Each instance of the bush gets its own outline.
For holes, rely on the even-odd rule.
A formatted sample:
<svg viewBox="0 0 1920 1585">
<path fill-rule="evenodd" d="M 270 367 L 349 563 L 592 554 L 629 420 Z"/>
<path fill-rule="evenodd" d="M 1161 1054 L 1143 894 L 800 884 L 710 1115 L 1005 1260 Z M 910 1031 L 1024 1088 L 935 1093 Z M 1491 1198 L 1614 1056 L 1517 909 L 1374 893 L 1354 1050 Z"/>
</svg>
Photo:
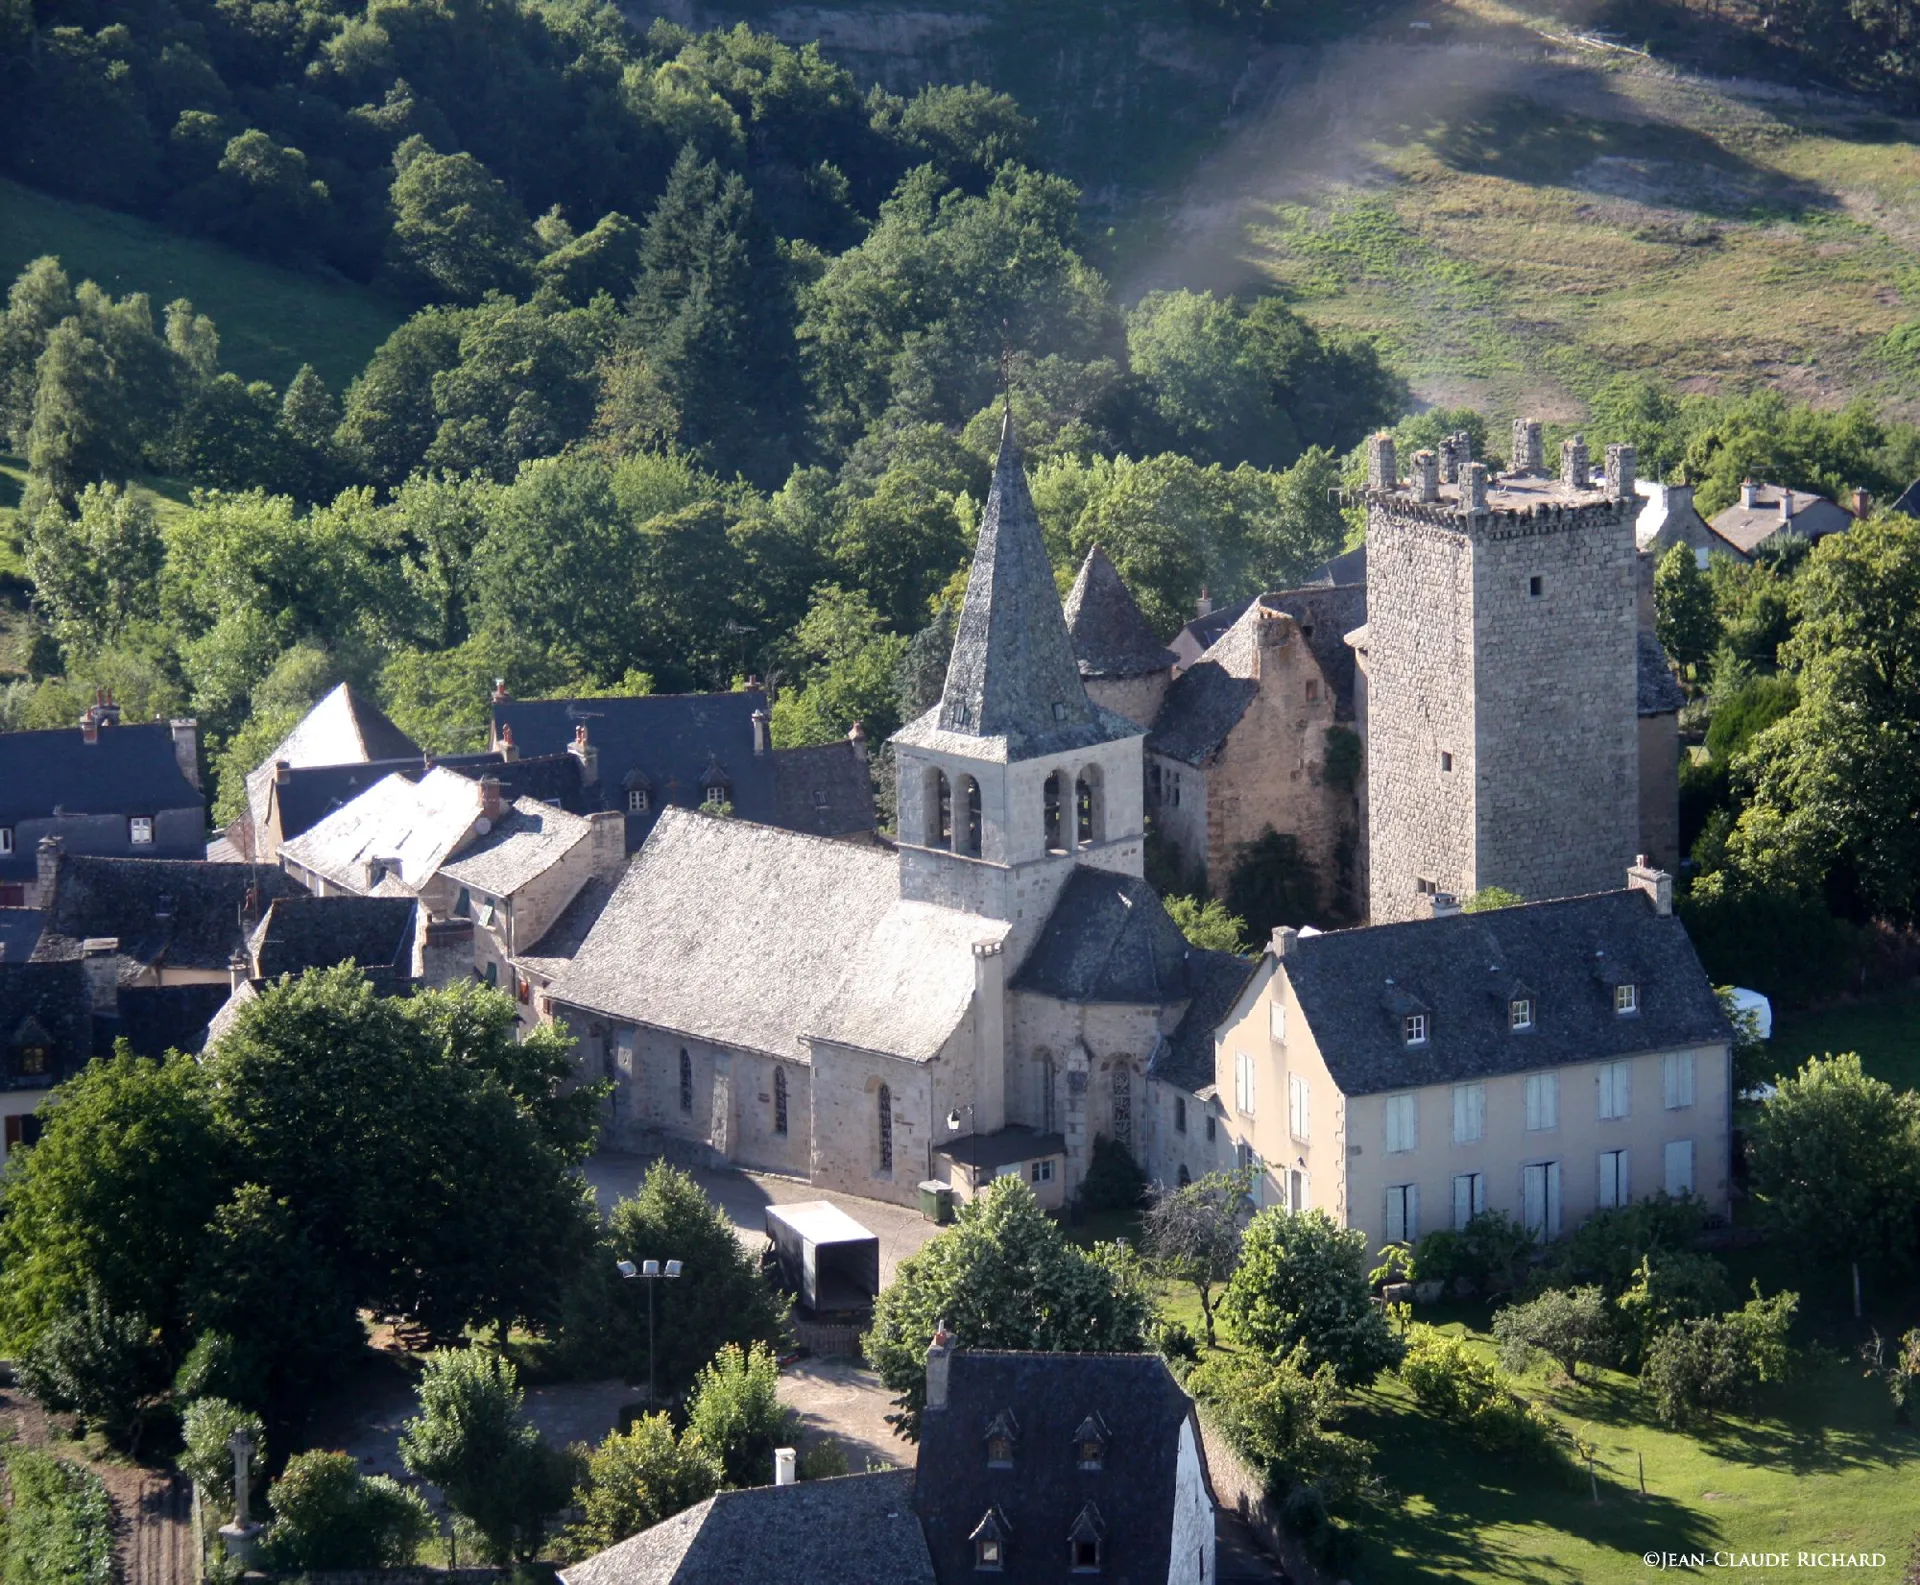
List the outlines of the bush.
<svg viewBox="0 0 1920 1585">
<path fill-rule="evenodd" d="M 1703 1202 L 1690 1195 L 1674 1197 L 1661 1192 L 1626 1206 L 1599 1211 L 1587 1219 L 1566 1242 L 1560 1254 L 1559 1266 L 1570 1274 L 1597 1281 L 1610 1297 L 1618 1297 L 1633 1281 L 1644 1258 L 1650 1254 L 1691 1252 L 1706 1223 L 1707 1210 Z"/>
<path fill-rule="evenodd" d="M 1244 1232 L 1242 1262 L 1229 1282 L 1219 1309 L 1242 1341 L 1277 1358 L 1303 1344 L 1312 1367 L 1329 1362 L 1344 1387 L 1367 1383 L 1399 1360 L 1402 1348 L 1383 1313 L 1371 1303 L 1366 1274 L 1367 1236 L 1360 1230 L 1341 1227 L 1321 1209 L 1295 1213 L 1273 1206 L 1257 1214 Z"/>
<path fill-rule="evenodd" d="M 18 1363 L 20 1383 L 49 1410 L 78 1412 L 86 1422 L 120 1446 L 136 1450 L 146 1411 L 167 1386 L 168 1372 L 150 1326 L 141 1315 L 112 1315 L 94 1294 L 82 1309 L 57 1319 L 44 1329 Z"/>
<path fill-rule="evenodd" d="M 1079 1190 L 1079 1208 L 1085 1212 L 1113 1210 L 1130 1211 L 1142 1207 L 1146 1197 L 1147 1181 L 1144 1173 L 1125 1146 L 1105 1136 L 1095 1138 L 1088 1170 Z"/>
<path fill-rule="evenodd" d="M 1682 1321 L 1657 1334 L 1647 1348 L 1640 1378 L 1659 1418 L 1668 1425 L 1681 1426 L 1745 1405 L 1757 1384 L 1785 1379 L 1791 1360 L 1787 1336 L 1798 1295 L 1788 1291 L 1762 1299 L 1756 1283 L 1753 1298 L 1739 1310 Z"/>
<path fill-rule="evenodd" d="M 1571 1289 L 1549 1289 L 1532 1300 L 1503 1309 L 1494 1316 L 1492 1330 L 1504 1368 L 1517 1373 L 1529 1368 L 1535 1356 L 1543 1354 L 1555 1362 L 1570 1380 L 1578 1380 L 1578 1364 L 1603 1362 L 1613 1351 L 1613 1318 L 1602 1289 L 1595 1284 Z"/>
<path fill-rule="evenodd" d="M 582 1519 L 567 1532 L 566 1547 L 569 1556 L 583 1559 L 704 1500 L 720 1488 L 722 1473 L 719 1462 L 696 1438 L 675 1436 L 669 1416 L 659 1413 L 637 1419 L 630 1429 L 610 1433 L 588 1459 L 584 1478 L 573 1499 Z"/>
<path fill-rule="evenodd" d="M 1678 1252 L 1667 1252 L 1642 1258 L 1629 1284 L 1615 1301 L 1628 1367 L 1638 1366 L 1655 1337 L 1683 1322 L 1703 1318 L 1722 1310 L 1732 1302 L 1733 1293 L 1723 1264 L 1711 1256 Z"/>
<path fill-rule="evenodd" d="M 1292 1493 L 1307 1487 L 1324 1510 L 1356 1494 L 1370 1481 L 1371 1444 L 1332 1429 L 1343 1395 L 1331 1365 L 1309 1368 L 1304 1348 L 1297 1347 L 1279 1361 L 1248 1353 L 1214 1356 L 1189 1372 L 1186 1387 L 1207 1410 L 1235 1451 L 1265 1478 L 1269 1493 Z"/>
<path fill-rule="evenodd" d="M 116 1576 L 113 1535 L 114 1510 L 104 1486 L 96 1475 L 70 1462 L 38 1451 L 16 1448 L 5 1453 L 4 1466 L 12 1498 L 0 1535 L 4 1545 L 3 1585 L 110 1585 Z"/>
<path fill-rule="evenodd" d="M 1186 1324 L 1177 1320 L 1162 1319 L 1151 1328 L 1149 1341 L 1154 1349 L 1176 1369 L 1196 1363 L 1200 1357 L 1199 1339 Z"/>
<path fill-rule="evenodd" d="M 233 1474 L 234 1459 L 227 1443 L 237 1431 L 248 1431 L 254 1450 L 250 1467 L 250 1484 L 268 1464 L 263 1425 L 253 1413 L 225 1399 L 204 1396 L 188 1404 L 182 1417 L 183 1450 L 178 1460 L 180 1468 L 196 1482 L 208 1499 L 223 1512 L 234 1507 Z"/>
<path fill-rule="evenodd" d="M 263 1548 L 270 1566 L 282 1570 L 371 1569 L 411 1563 L 418 1548 L 435 1530 L 425 1499 L 383 1475 L 363 1476 L 351 1454 L 311 1450 L 293 1456 L 281 1477 L 270 1485 L 268 1498 L 274 1517 Z"/>
<path fill-rule="evenodd" d="M 1570 1467 L 1571 1441 L 1549 1416 L 1513 1388 L 1505 1374 L 1470 1348 L 1463 1340 L 1423 1325 L 1413 1327 L 1400 1373 L 1422 1409 L 1458 1429 L 1478 1446 L 1498 1456 L 1520 1462 L 1552 1467 Z"/>
<path fill-rule="evenodd" d="M 1490 1293 L 1504 1292 L 1515 1288 L 1538 1246 L 1526 1229 L 1502 1212 L 1489 1210 L 1471 1219 L 1464 1231 L 1438 1229 L 1423 1236 L 1413 1251 L 1414 1266 L 1422 1279 L 1439 1280 L 1450 1286 L 1463 1279 L 1478 1291 Z"/>
<path fill-rule="evenodd" d="M 778 1403 L 778 1364 L 770 1349 L 756 1342 L 749 1351 L 728 1343 L 696 1377 L 689 1408 L 687 1434 L 720 1464 L 728 1487 L 764 1486 L 773 1483 L 773 1449 L 790 1441 L 796 1417 Z"/>
</svg>

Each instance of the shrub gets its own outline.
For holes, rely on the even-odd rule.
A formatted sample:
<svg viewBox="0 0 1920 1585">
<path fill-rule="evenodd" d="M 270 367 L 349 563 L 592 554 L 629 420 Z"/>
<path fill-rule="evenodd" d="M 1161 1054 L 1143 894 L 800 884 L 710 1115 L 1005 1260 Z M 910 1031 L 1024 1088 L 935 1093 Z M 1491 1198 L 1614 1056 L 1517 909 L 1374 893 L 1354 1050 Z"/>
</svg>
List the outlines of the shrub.
<svg viewBox="0 0 1920 1585">
<path fill-rule="evenodd" d="M 1415 1325 L 1399 1372 L 1423 1410 L 1455 1427 L 1484 1450 L 1514 1461 L 1563 1468 L 1569 1464 L 1570 1440 L 1549 1416 L 1512 1387 L 1504 1373 L 1469 1347 L 1463 1340 L 1424 1325 Z"/>
<path fill-rule="evenodd" d="M 1309 1486 L 1322 1506 L 1332 1506 L 1357 1493 L 1370 1479 L 1371 1444 L 1333 1430 L 1332 1423 L 1341 1408 L 1342 1392 L 1332 1366 L 1309 1367 L 1305 1350 L 1298 1346 L 1278 1361 L 1250 1353 L 1214 1356 L 1190 1371 L 1185 1385 L 1206 1408 L 1234 1450 L 1264 1476 L 1269 1492 L 1282 1493 Z"/>
<path fill-rule="evenodd" d="M 1111 1210 L 1128 1211 L 1137 1209 L 1145 1202 L 1147 1181 L 1144 1173 L 1125 1146 L 1105 1136 L 1095 1138 L 1088 1170 L 1079 1191 L 1079 1208 L 1088 1212 Z"/>
<path fill-rule="evenodd" d="M 1706 1223 L 1707 1211 L 1703 1202 L 1690 1195 L 1674 1197 L 1661 1192 L 1626 1206 L 1599 1211 L 1587 1219 L 1566 1242 L 1558 1264 L 1569 1273 L 1598 1282 L 1610 1297 L 1618 1297 L 1633 1281 L 1643 1258 L 1651 1254 L 1691 1252 Z"/>
<path fill-rule="evenodd" d="M 75 1464 L 38 1451 L 18 1448 L 6 1452 L 4 1465 L 12 1501 L 0 1533 L 5 1548 L 0 1580 L 6 1585 L 110 1585 L 115 1578 L 112 1504 L 99 1477 Z"/>
<path fill-rule="evenodd" d="M 1787 1334 L 1799 1296 L 1787 1291 L 1762 1299 L 1755 1284 L 1755 1297 L 1739 1310 L 1682 1321 L 1659 1333 L 1647 1347 L 1640 1380 L 1660 1420 L 1680 1427 L 1744 1405 L 1757 1384 L 1784 1379 L 1791 1362 Z"/>
<path fill-rule="evenodd" d="M 169 1382 L 165 1361 L 147 1321 L 142 1316 L 111 1314 L 96 1295 L 90 1295 L 85 1307 L 50 1323 L 18 1362 L 20 1383 L 49 1410 L 76 1412 L 116 1444 L 136 1450 L 145 1413 Z"/>
<path fill-rule="evenodd" d="M 234 1504 L 233 1456 L 227 1443 L 237 1431 L 248 1431 L 254 1450 L 250 1471 L 254 1477 L 267 1465 L 266 1446 L 262 1424 L 251 1412 L 225 1399 L 204 1396 L 188 1404 L 181 1419 L 184 1447 L 178 1461 L 181 1467 L 219 1509 L 230 1510 Z"/>
<path fill-rule="evenodd" d="M 363 1476 L 351 1454 L 311 1450 L 293 1456 L 281 1477 L 270 1485 L 268 1498 L 274 1517 L 263 1548 L 272 1567 L 286 1570 L 369 1569 L 407 1564 L 435 1528 L 425 1499 L 384 1475 Z"/>
<path fill-rule="evenodd" d="M 850 1473 L 851 1467 L 845 1447 L 834 1438 L 827 1438 L 800 1450 L 797 1462 L 797 1475 L 800 1480 L 818 1480 L 842 1477 Z"/>
<path fill-rule="evenodd" d="M 1388 1285 L 1414 1281 L 1418 1267 L 1414 1252 L 1405 1244 L 1392 1244 L 1383 1249 L 1380 1263 L 1368 1273 L 1368 1283 L 1370 1290 L 1377 1293 Z"/>
<path fill-rule="evenodd" d="M 1655 1337 L 1677 1324 L 1715 1314 L 1731 1303 L 1733 1294 L 1723 1265 L 1713 1257 L 1690 1253 L 1668 1252 L 1642 1258 L 1629 1284 L 1615 1301 L 1628 1366 L 1638 1366 Z"/>
<path fill-rule="evenodd" d="M 638 1418 L 629 1429 L 610 1433 L 588 1458 L 584 1478 L 573 1499 L 582 1517 L 566 1534 L 566 1549 L 570 1557 L 583 1559 L 704 1500 L 718 1490 L 723 1476 L 719 1462 L 696 1438 L 675 1436 L 669 1416 L 661 1413 Z"/>
<path fill-rule="evenodd" d="M 748 1351 L 729 1343 L 697 1375 L 689 1407 L 687 1434 L 721 1465 L 726 1485 L 737 1487 L 759 1486 L 773 1483 L 773 1449 L 790 1439 L 795 1416 L 778 1403 L 778 1364 L 770 1349 L 758 1342 Z"/>
<path fill-rule="evenodd" d="M 1503 1366 L 1510 1371 L 1522 1372 L 1542 1353 L 1555 1362 L 1570 1380 L 1577 1380 L 1579 1363 L 1601 1363 L 1612 1351 L 1612 1318 L 1603 1291 L 1596 1284 L 1570 1289 L 1550 1289 L 1530 1301 L 1505 1308 L 1494 1316 L 1492 1330 Z"/>
<path fill-rule="evenodd" d="M 1367 1239 L 1363 1231 L 1341 1227 L 1321 1209 L 1295 1213 L 1274 1206 L 1256 1214 L 1243 1236 L 1243 1255 L 1221 1301 L 1221 1312 L 1241 1340 L 1278 1358 L 1303 1344 L 1310 1364 L 1330 1363 L 1343 1386 L 1364 1384 L 1399 1361 L 1401 1346 L 1383 1314 L 1371 1303 L 1366 1274 Z"/>
<path fill-rule="evenodd" d="M 1151 1326 L 1149 1340 L 1153 1348 L 1176 1369 L 1196 1363 L 1200 1357 L 1199 1340 L 1186 1324 L 1177 1320 L 1164 1319 Z"/>
<path fill-rule="evenodd" d="M 1462 1278 L 1478 1290 L 1491 1293 L 1507 1291 L 1516 1286 L 1538 1246 L 1526 1229 L 1502 1212 L 1490 1210 L 1472 1218 L 1464 1230 L 1437 1229 L 1423 1236 L 1413 1250 L 1414 1267 L 1422 1279 L 1439 1280 L 1450 1286 Z"/>
</svg>

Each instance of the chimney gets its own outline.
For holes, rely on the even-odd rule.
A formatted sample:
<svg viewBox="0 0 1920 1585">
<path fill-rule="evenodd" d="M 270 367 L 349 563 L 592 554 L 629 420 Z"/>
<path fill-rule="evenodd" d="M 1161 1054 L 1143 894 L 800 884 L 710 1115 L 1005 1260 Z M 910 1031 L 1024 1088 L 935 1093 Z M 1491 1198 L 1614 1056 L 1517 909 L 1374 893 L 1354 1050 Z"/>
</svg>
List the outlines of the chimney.
<svg viewBox="0 0 1920 1585">
<path fill-rule="evenodd" d="M 774 1450 L 774 1486 L 793 1486 L 796 1482 L 796 1450 L 791 1447 L 779 1447 Z"/>
<path fill-rule="evenodd" d="M 1276 958 L 1283 958 L 1289 955 L 1297 945 L 1299 938 L 1299 931 L 1294 927 L 1281 926 L 1273 929 L 1270 940 L 1270 950 Z"/>
<path fill-rule="evenodd" d="M 493 689 L 490 697 L 492 703 L 498 705 L 509 701 L 510 697 L 503 677 L 496 677 Z"/>
<path fill-rule="evenodd" d="M 944 1319 L 936 1322 L 936 1329 L 926 1356 L 926 1377 L 925 1408 L 929 1411 L 943 1410 L 947 1407 L 950 1369 L 954 1340 L 953 1335 L 946 1329 Z"/>
<path fill-rule="evenodd" d="M 420 946 L 419 977 L 426 989 L 440 989 L 471 976 L 474 964 L 474 927 L 471 919 L 428 920 Z"/>
<path fill-rule="evenodd" d="M 1636 863 L 1627 873 L 1627 889 L 1643 891 L 1653 899 L 1656 911 L 1660 916 L 1670 916 L 1673 910 L 1673 878 L 1670 873 L 1652 866 L 1647 855 L 1637 855 Z"/>
<path fill-rule="evenodd" d="M 275 781 L 278 786 L 283 787 L 290 785 L 291 779 L 291 766 L 289 761 L 276 761 L 274 767 Z"/>
<path fill-rule="evenodd" d="M 1757 504 L 1758 487 L 1754 481 L 1750 478 L 1743 481 L 1741 488 L 1741 505 L 1747 509 L 1753 509 Z"/>
<path fill-rule="evenodd" d="M 1463 908 L 1455 894 L 1443 892 L 1422 893 L 1417 899 L 1416 917 L 1436 919 L 1457 915 L 1463 913 Z"/>
<path fill-rule="evenodd" d="M 1611 444 L 1606 447 L 1605 459 L 1607 491 L 1609 498 L 1615 501 L 1632 501 L 1636 499 L 1637 451 L 1633 445 Z"/>
<path fill-rule="evenodd" d="M 590 827 L 589 839 L 590 867 L 594 875 L 610 878 L 618 877 L 626 864 L 625 826 L 627 817 L 619 810 L 604 810 L 591 813 L 586 817 Z"/>
<path fill-rule="evenodd" d="M 1793 520 L 1795 508 L 1794 493 L 1790 487 L 1781 489 L 1779 500 L 1779 515 L 1783 525 L 1790 524 Z"/>
<path fill-rule="evenodd" d="M 500 780 L 495 776 L 484 776 L 479 781 L 482 816 L 496 827 L 506 815 L 508 807 L 504 798 Z"/>
<path fill-rule="evenodd" d="M 868 749 L 868 740 L 862 723 L 856 719 L 849 732 L 848 741 L 855 754 L 863 760 L 867 759 Z"/>
<path fill-rule="evenodd" d="M 117 937 L 85 938 L 83 945 L 83 963 L 89 986 L 93 1016 L 117 1016 L 118 960 L 120 943 Z"/>
<path fill-rule="evenodd" d="M 1856 488 L 1853 492 L 1853 512 L 1856 517 L 1863 520 L 1869 516 L 1872 504 L 1872 498 L 1870 492 L 1861 488 Z"/>
<path fill-rule="evenodd" d="M 197 719 L 171 719 L 169 724 L 175 758 L 184 777 L 197 789 L 201 787 L 201 778 L 198 760 Z"/>
<path fill-rule="evenodd" d="M 576 726 L 574 739 L 567 751 L 579 761 L 581 768 L 581 779 L 583 786 L 597 786 L 599 779 L 599 751 L 590 744 L 587 726 L 583 723 Z"/>
<path fill-rule="evenodd" d="M 1393 491 L 1398 485 L 1397 461 L 1394 437 L 1388 432 L 1380 430 L 1367 438 L 1368 489 Z"/>
<path fill-rule="evenodd" d="M 510 763 L 519 759 L 511 724 L 503 724 L 499 731 L 495 750 L 500 753 L 503 761 Z"/>
<path fill-rule="evenodd" d="M 1203 587 L 1200 592 L 1195 604 L 1196 619 L 1203 619 L 1213 613 L 1213 602 L 1207 589 Z"/>
<path fill-rule="evenodd" d="M 1516 473 L 1532 476 L 1544 476 L 1545 472 L 1542 427 L 1538 419 L 1518 419 L 1513 423 L 1511 469 Z"/>
<path fill-rule="evenodd" d="M 1439 496 L 1439 465 L 1437 455 L 1427 448 L 1415 452 L 1411 460 L 1413 489 L 1417 500 L 1424 502 L 1436 501 Z"/>
<path fill-rule="evenodd" d="M 753 752 L 756 757 L 764 756 L 768 749 L 769 714 L 764 708 L 756 708 L 751 715 Z"/>
<path fill-rule="evenodd" d="M 97 695 L 95 704 L 84 712 L 79 722 L 84 744 L 97 745 L 99 738 L 99 730 L 102 708 Z"/>
<path fill-rule="evenodd" d="M 1460 494 L 1462 508 L 1470 512 L 1486 512 L 1488 503 L 1488 469 L 1484 463 L 1472 462 L 1465 465 L 1461 473 Z"/>
<path fill-rule="evenodd" d="M 38 908 L 50 913 L 53 907 L 63 853 L 63 841 L 58 835 L 49 835 L 40 839 L 37 849 L 36 895 Z"/>
<path fill-rule="evenodd" d="M 245 951 L 237 949 L 230 955 L 229 966 L 230 991 L 237 993 L 250 976 L 251 965 Z"/>
<path fill-rule="evenodd" d="M 1590 487 L 1591 473 L 1587 446 L 1583 436 L 1575 435 L 1562 441 L 1561 472 L 1561 486 L 1570 491 L 1582 491 Z"/>
</svg>

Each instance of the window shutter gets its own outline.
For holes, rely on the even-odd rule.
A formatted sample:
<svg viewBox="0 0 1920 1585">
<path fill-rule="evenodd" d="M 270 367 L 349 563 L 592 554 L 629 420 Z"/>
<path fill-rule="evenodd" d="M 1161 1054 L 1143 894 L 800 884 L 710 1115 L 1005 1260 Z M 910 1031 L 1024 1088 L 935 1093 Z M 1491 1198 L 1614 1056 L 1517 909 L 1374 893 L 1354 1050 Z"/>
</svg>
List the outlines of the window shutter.
<svg viewBox="0 0 1920 1585">
<path fill-rule="evenodd" d="M 1415 1184 L 1406 1185 L 1405 1228 L 1405 1240 L 1411 1243 L 1419 1238 L 1419 1186 Z"/>
<path fill-rule="evenodd" d="M 1557 1237 L 1561 1230 L 1561 1198 L 1560 1163 L 1556 1161 L 1546 1164 L 1547 1215 L 1547 1232 L 1549 1237 Z"/>
<path fill-rule="evenodd" d="M 1682 1109 L 1694 1105 L 1694 1061 L 1693 1052 L 1667 1054 L 1663 1059 L 1664 1103 L 1667 1110 Z"/>
<path fill-rule="evenodd" d="M 1692 1139 L 1669 1141 L 1664 1148 L 1664 1185 L 1667 1193 L 1676 1196 L 1692 1192 L 1694 1184 L 1694 1148 Z"/>
<path fill-rule="evenodd" d="M 1453 1226 L 1456 1231 L 1464 1229 L 1472 1216 L 1472 1201 L 1473 1175 L 1463 1174 L 1454 1176 L 1452 1181 L 1453 1195 Z"/>
</svg>

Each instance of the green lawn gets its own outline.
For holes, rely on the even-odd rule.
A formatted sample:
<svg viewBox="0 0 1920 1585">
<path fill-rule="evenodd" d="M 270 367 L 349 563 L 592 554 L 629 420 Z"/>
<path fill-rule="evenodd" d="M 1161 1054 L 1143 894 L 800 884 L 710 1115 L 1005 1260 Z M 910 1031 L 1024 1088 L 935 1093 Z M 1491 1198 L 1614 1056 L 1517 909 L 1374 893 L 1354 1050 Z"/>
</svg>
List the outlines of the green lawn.
<svg viewBox="0 0 1920 1585">
<path fill-rule="evenodd" d="M 157 315 L 174 298 L 185 296 L 218 325 L 224 366 L 244 376 L 284 386 L 303 362 L 311 362 L 336 394 L 357 374 L 377 346 L 405 316 L 405 306 L 364 287 L 263 263 L 209 242 L 189 239 L 129 216 L 61 199 L 0 179 L 0 276 L 9 283 L 29 260 L 44 254 L 57 255 L 72 278 L 91 278 L 117 295 L 140 291 L 150 294 Z"/>
<path fill-rule="evenodd" d="M 1811 1013 L 1778 1015 L 1769 1053 L 1778 1071 L 1793 1072 L 1807 1056 L 1857 1051 L 1867 1072 L 1900 1088 L 1920 1089 L 1920 994 L 1908 993 L 1874 1000 L 1842 1004 Z"/>
</svg>

